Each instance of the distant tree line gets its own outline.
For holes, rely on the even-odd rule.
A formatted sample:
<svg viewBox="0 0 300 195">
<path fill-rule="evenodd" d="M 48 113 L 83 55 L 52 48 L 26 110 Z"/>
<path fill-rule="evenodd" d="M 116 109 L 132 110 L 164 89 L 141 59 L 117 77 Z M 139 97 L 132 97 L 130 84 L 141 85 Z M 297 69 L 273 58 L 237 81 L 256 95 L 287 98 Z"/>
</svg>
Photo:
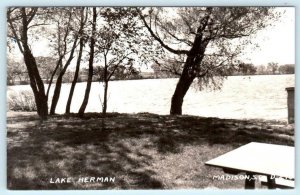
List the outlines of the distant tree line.
<svg viewBox="0 0 300 195">
<path fill-rule="evenodd" d="M 163 66 L 155 63 L 151 65 L 152 71 L 144 73 L 134 67 L 129 68 L 125 66 L 120 65 L 115 71 L 113 76 L 112 76 L 111 80 L 131 80 L 144 79 L 173 78 L 177 78 L 181 75 L 176 73 L 176 67 L 180 68 L 180 66 L 175 66 L 172 62 L 168 62 Z M 236 69 L 232 70 L 231 75 L 235 76 L 238 75 L 270 75 L 295 74 L 295 64 L 286 64 L 280 65 L 276 63 L 270 63 L 267 65 L 255 65 L 247 63 L 241 63 Z M 30 80 L 24 64 L 20 62 L 18 62 L 8 59 L 7 80 L 7 85 L 12 85 L 29 84 Z M 53 64 L 54 59 L 49 57 L 43 57 L 41 56 L 36 58 L 39 63 L 39 68 L 41 76 L 45 84 L 49 83 L 51 74 L 53 66 L 51 70 L 51 64 Z M 99 81 L 103 81 L 104 67 L 95 65 L 93 75 L 93 82 Z M 74 70 L 67 70 L 63 78 L 63 83 L 72 83 L 75 72 Z M 77 82 L 86 82 L 88 75 L 88 68 L 81 68 L 80 72 L 78 76 Z M 108 72 L 112 72 L 111 68 L 109 68 Z"/>
<path fill-rule="evenodd" d="M 266 65 L 258 65 L 256 66 L 252 64 L 246 63 L 241 63 L 234 68 L 229 72 L 228 76 L 249 75 L 275 75 L 290 74 L 294 74 L 295 72 L 295 65 L 293 64 L 287 64 L 279 65 L 276 63 L 269 63 Z M 180 74 L 176 74 L 177 68 L 182 67 L 179 65 L 175 65 L 171 63 L 167 63 L 163 65 L 154 63 L 151 67 L 153 70 L 153 74 L 149 75 L 148 76 L 148 77 L 155 78 L 177 78 L 181 75 Z"/>
<path fill-rule="evenodd" d="M 232 75 L 267 75 L 290 74 L 294 74 L 295 72 L 295 65 L 293 64 L 286 64 L 280 65 L 277 63 L 271 62 L 266 65 L 262 65 L 254 66 L 253 64 L 249 64 L 243 63 L 239 65 L 237 69 L 232 72 Z"/>
<path fill-rule="evenodd" d="M 7 85 L 16 85 L 29 84 L 30 80 L 24 64 L 20 62 L 9 61 L 7 72 Z M 127 70 L 125 66 L 120 65 L 110 80 L 131 80 L 142 79 L 144 78 L 141 74 L 140 70 L 137 70 L 134 66 Z M 51 72 L 54 70 L 51 70 L 51 63 L 47 64 L 39 63 L 39 70 L 41 77 L 45 84 L 49 84 L 50 80 Z M 95 65 L 93 75 L 93 82 L 102 81 L 103 79 L 104 67 Z M 87 82 L 88 74 L 88 68 L 82 68 L 80 69 L 78 77 L 76 82 Z M 62 83 L 71 83 L 73 80 L 75 74 L 75 70 L 67 70 L 63 78 Z M 49 57 L 37 57 L 37 60 L 40 61 L 40 59 L 46 59 Z M 111 68 L 107 71 L 111 72 Z M 56 79 L 52 80 L 55 81 Z"/>
<path fill-rule="evenodd" d="M 257 74 L 267 75 L 270 74 L 295 74 L 295 65 L 293 64 L 287 64 L 279 65 L 276 63 L 270 63 L 266 66 L 263 65 L 257 66 Z"/>
</svg>

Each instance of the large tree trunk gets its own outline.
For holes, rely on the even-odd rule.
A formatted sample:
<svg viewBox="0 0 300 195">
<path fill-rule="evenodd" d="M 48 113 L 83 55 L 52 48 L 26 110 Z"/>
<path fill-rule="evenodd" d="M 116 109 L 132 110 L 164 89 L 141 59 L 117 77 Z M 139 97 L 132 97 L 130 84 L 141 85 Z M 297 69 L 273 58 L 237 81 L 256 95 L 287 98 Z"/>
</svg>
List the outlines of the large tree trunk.
<svg viewBox="0 0 300 195">
<path fill-rule="evenodd" d="M 202 59 L 203 59 L 206 47 L 208 43 L 208 41 L 203 42 L 202 39 L 202 35 L 200 34 L 195 37 L 195 38 L 193 46 L 189 52 L 186 61 L 184 65 L 183 71 L 178 82 L 174 93 L 172 97 L 171 104 L 170 114 L 173 115 L 182 115 L 182 108 L 184 97 L 186 94 L 193 81 L 199 73 L 199 69 L 201 64 Z"/>
<path fill-rule="evenodd" d="M 84 115 L 85 110 L 88 103 L 89 96 L 91 87 L 93 72 L 93 66 L 94 54 L 95 38 L 96 26 L 96 22 L 97 16 L 96 9 L 94 6 L 93 11 L 93 17 L 92 28 L 92 32 L 90 48 L 89 64 L 89 68 L 87 84 L 83 101 L 81 106 L 78 112 L 78 116 L 81 117 Z"/>
<path fill-rule="evenodd" d="M 45 91 L 43 82 L 40 76 L 34 56 L 33 56 L 30 48 L 28 45 L 28 37 L 27 33 L 28 29 L 28 24 L 26 12 L 25 8 L 21 8 L 22 16 L 22 34 L 21 34 L 23 50 L 23 55 L 26 67 L 27 67 L 28 73 L 30 80 L 30 85 L 33 91 L 37 108 L 37 112 L 41 119 L 47 119 L 48 114 L 48 110 L 47 97 L 45 94 Z"/>
<path fill-rule="evenodd" d="M 178 82 L 174 93 L 172 97 L 171 104 L 170 114 L 173 115 L 181 115 L 182 113 L 182 108 L 184 97 L 186 94 L 195 77 L 190 75 L 189 74 L 187 68 L 185 68 L 182 73 L 180 78 Z"/>
<path fill-rule="evenodd" d="M 26 66 L 28 70 L 28 74 L 30 79 L 30 85 L 33 91 L 37 108 L 37 112 L 39 116 L 43 119 L 46 119 L 48 114 L 48 109 L 47 98 L 45 94 L 44 85 L 38 71 L 35 59 L 30 50 L 29 47 L 25 46 L 24 49 L 24 59 Z"/>
<path fill-rule="evenodd" d="M 172 48 L 165 44 L 163 40 L 158 37 L 155 32 L 151 28 L 151 20 L 150 23 L 150 27 L 147 23 L 144 16 L 140 11 L 140 16 L 146 28 L 147 28 L 151 35 L 157 41 L 167 50 L 177 55 L 187 55 L 187 58 L 183 68 L 183 73 L 182 73 L 172 98 L 171 105 L 170 114 L 175 115 L 182 115 L 182 106 L 184 97 L 190 86 L 195 78 L 199 75 L 201 67 L 201 63 L 204 56 L 205 50 L 209 42 L 212 37 L 207 37 L 209 36 L 203 38 L 203 31 L 204 33 L 209 22 L 212 7 L 208 7 L 206 11 L 206 16 L 201 19 L 200 16 L 200 22 L 196 32 L 196 35 L 193 42 L 192 47 L 190 51 L 184 50 L 177 50 Z M 208 30 L 211 31 L 211 29 Z"/>
</svg>

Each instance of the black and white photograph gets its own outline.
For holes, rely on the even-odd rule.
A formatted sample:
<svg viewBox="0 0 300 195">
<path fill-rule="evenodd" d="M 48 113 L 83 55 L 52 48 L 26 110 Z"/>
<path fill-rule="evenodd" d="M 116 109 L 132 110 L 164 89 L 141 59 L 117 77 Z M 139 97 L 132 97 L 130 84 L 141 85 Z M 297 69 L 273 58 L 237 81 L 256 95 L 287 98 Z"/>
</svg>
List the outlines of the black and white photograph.
<svg viewBox="0 0 300 195">
<path fill-rule="evenodd" d="M 6 100 L 7 190 L 144 190 L 212 189 L 261 189 L 270 190 L 295 188 L 295 89 L 295 7 L 244 6 L 170 7 L 91 7 L 87 6 L 49 7 L 6 7 L 6 51 L 7 83 Z"/>
</svg>

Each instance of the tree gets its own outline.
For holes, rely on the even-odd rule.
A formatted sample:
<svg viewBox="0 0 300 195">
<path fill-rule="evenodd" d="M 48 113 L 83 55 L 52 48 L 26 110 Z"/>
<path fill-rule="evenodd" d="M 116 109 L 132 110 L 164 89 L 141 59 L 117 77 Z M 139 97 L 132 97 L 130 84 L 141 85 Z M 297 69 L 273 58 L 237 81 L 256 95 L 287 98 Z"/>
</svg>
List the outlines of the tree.
<svg viewBox="0 0 300 195">
<path fill-rule="evenodd" d="M 182 71 L 174 93 L 172 97 L 171 104 L 170 114 L 175 115 L 182 114 L 182 107 L 184 97 L 192 83 L 197 78 L 200 89 L 211 86 L 215 88 L 219 88 L 224 78 L 232 72 L 233 66 L 237 66 L 240 63 L 238 59 L 239 55 L 242 51 L 244 46 L 248 44 L 251 40 L 251 35 L 254 35 L 257 31 L 266 27 L 268 21 L 276 16 L 271 8 L 265 7 L 188 7 L 183 8 L 153 8 L 141 10 L 139 12 L 140 17 L 149 33 L 165 50 L 175 55 L 184 56 L 184 60 Z"/>
<path fill-rule="evenodd" d="M 140 71 L 135 68 L 136 67 L 130 66 L 119 65 L 115 70 L 115 68 L 114 66 L 108 67 L 107 72 L 108 74 L 112 74 L 113 72 L 113 77 L 112 75 L 111 80 L 120 80 L 135 79 L 139 79 L 140 77 Z M 93 75 L 97 78 L 97 80 L 101 82 L 105 80 L 104 75 L 105 67 L 101 66 L 95 66 Z"/>
<path fill-rule="evenodd" d="M 50 112 L 51 115 L 55 114 L 56 107 L 59 99 L 64 74 L 66 73 L 67 69 L 74 57 L 75 49 L 76 49 L 79 37 L 79 30 L 76 28 L 80 19 L 78 20 L 74 20 L 73 17 L 77 18 L 76 17 L 76 12 L 80 12 L 80 8 L 70 8 L 66 9 L 58 10 L 59 19 L 57 23 L 58 24 L 57 28 L 58 32 L 58 44 L 57 51 L 59 58 L 58 62 L 57 63 L 57 67 L 61 66 L 61 69 L 57 78 L 53 96 L 51 105 Z M 61 44 L 60 39 L 60 37 L 59 39 L 61 33 L 62 33 L 64 38 Z M 64 63 L 63 62 L 63 58 L 67 55 L 65 54 L 69 53 L 68 57 Z M 65 25 L 64 29 L 60 24 L 61 19 Z M 69 44 L 70 46 L 69 51 L 67 48 Z"/>
<path fill-rule="evenodd" d="M 94 53 L 95 47 L 95 37 L 96 31 L 97 15 L 97 11 L 95 7 L 93 7 L 92 10 L 92 15 L 93 15 L 91 24 L 92 26 L 92 30 L 90 40 L 90 46 L 89 59 L 89 63 L 88 61 L 89 68 L 87 84 L 83 101 L 80 108 L 78 112 L 78 116 L 82 117 L 84 114 L 86 107 L 87 106 L 90 92 L 92 80 L 93 74 Z"/>
<path fill-rule="evenodd" d="M 49 83 L 51 76 L 52 73 L 54 72 L 56 63 L 56 59 L 52 57 L 49 57 L 40 56 L 36 57 L 36 60 L 42 79 L 46 79 L 46 83 Z"/>
<path fill-rule="evenodd" d="M 21 78 L 26 77 L 27 73 L 24 69 L 26 69 L 25 65 L 19 62 L 15 61 L 10 58 L 8 58 L 7 63 L 7 83 L 12 85 L 16 84 L 15 83 L 16 78 L 18 78 L 20 82 L 24 79 Z"/>
<path fill-rule="evenodd" d="M 105 116 L 107 109 L 108 93 L 109 81 L 115 78 L 119 78 L 123 79 L 130 75 L 135 76 L 138 74 L 136 70 L 133 66 L 138 55 L 137 54 L 142 50 L 138 48 L 144 46 L 139 44 L 142 40 L 140 32 L 142 28 L 137 19 L 137 13 L 135 9 L 129 8 L 104 8 L 99 11 L 103 20 L 102 24 L 97 33 L 98 36 L 96 44 L 96 53 L 98 61 L 103 68 L 98 68 L 101 74 L 99 77 L 103 83 L 104 87 L 103 103 L 102 108 L 102 112 Z M 145 55 L 148 52 L 144 52 Z"/>
<path fill-rule="evenodd" d="M 23 55 L 25 64 L 27 69 L 30 80 L 30 85 L 32 89 L 34 95 L 37 108 L 37 112 L 41 119 L 47 119 L 48 111 L 47 97 L 45 93 L 45 88 L 38 69 L 35 57 L 33 55 L 29 43 L 29 30 L 36 26 L 40 26 L 33 19 L 37 16 L 39 11 L 44 11 L 36 7 L 32 8 L 19 7 L 21 8 L 8 8 L 7 11 L 8 33 L 8 37 L 12 38 L 16 43 L 20 51 Z"/>
<path fill-rule="evenodd" d="M 279 66 L 278 70 L 280 74 L 294 74 L 295 72 L 295 68 L 294 64 L 287 64 Z"/>
<path fill-rule="evenodd" d="M 258 65 L 257 68 L 257 74 L 262 75 L 267 74 L 266 66 L 264 65 Z"/>
<path fill-rule="evenodd" d="M 184 62 L 184 59 L 182 55 L 178 56 L 173 56 L 172 58 L 168 58 L 164 57 L 164 59 L 157 60 L 154 60 L 155 62 L 151 67 L 153 70 L 156 78 L 166 78 L 179 77 L 181 74 L 182 70 L 182 66 Z M 182 59 L 177 59 L 179 57 Z"/>
<path fill-rule="evenodd" d="M 73 70 L 66 70 L 66 72 L 64 74 L 62 81 L 62 83 L 71 83 L 73 81 L 75 73 Z"/>
<path fill-rule="evenodd" d="M 141 73 L 140 69 L 138 69 L 132 66 L 131 65 L 129 70 L 125 68 L 125 69 L 122 70 L 126 70 L 119 75 L 124 75 L 126 79 L 140 79 L 142 78 L 140 74 Z M 117 72 L 116 75 L 117 80 L 119 77 L 118 75 L 120 74 Z"/>
<path fill-rule="evenodd" d="M 51 40 L 51 44 L 50 45 L 53 50 L 53 56 L 56 56 L 56 65 L 51 75 L 49 82 L 48 81 L 47 97 L 49 97 L 49 94 L 50 90 L 53 80 L 56 75 L 58 76 L 63 68 L 63 60 L 68 52 L 68 45 L 72 40 L 70 37 L 71 32 L 72 16 L 72 11 L 68 10 L 70 8 L 53 8 L 53 14 L 52 14 L 50 19 L 54 27 L 53 29 L 54 29 L 50 36 L 49 36 Z M 56 100 L 54 100 L 55 104 Z"/>
<path fill-rule="evenodd" d="M 88 15 L 88 12 L 84 13 L 85 9 L 83 6 L 80 11 L 80 24 L 79 31 L 78 31 L 80 39 L 79 42 L 79 48 L 77 60 L 76 64 L 76 68 L 73 80 L 71 86 L 67 102 L 66 109 L 66 114 L 68 114 L 70 113 L 70 109 L 73 96 L 76 84 L 78 80 L 80 67 L 81 63 L 82 56 L 84 45 L 85 47 L 86 40 L 86 36 L 84 32 L 84 28 L 86 24 Z"/>
<path fill-rule="evenodd" d="M 238 72 L 239 72 L 243 75 L 254 75 L 256 73 L 257 69 L 253 64 L 252 64 L 243 63 L 239 64 L 238 68 Z"/>
<path fill-rule="evenodd" d="M 278 63 L 270 62 L 269 64 L 268 62 L 267 69 L 271 74 L 276 74 L 276 73 L 278 69 Z"/>
</svg>

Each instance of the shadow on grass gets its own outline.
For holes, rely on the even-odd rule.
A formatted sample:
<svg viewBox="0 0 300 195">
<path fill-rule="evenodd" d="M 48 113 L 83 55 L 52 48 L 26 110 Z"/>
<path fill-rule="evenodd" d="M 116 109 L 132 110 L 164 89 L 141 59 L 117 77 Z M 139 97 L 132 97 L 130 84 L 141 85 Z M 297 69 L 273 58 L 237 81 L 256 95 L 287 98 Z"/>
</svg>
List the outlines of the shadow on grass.
<svg viewBox="0 0 300 195">
<path fill-rule="evenodd" d="M 284 126 L 272 127 L 273 122 L 259 121 L 224 120 L 223 119 L 186 116 L 163 116 L 145 113 L 136 115 L 120 114 L 111 114 L 104 118 L 97 114 L 89 114 L 83 119 L 72 116 L 53 116 L 41 124 L 38 118 L 33 116 L 8 117 L 8 154 L 7 173 L 9 189 L 161 189 L 165 188 L 164 184 L 160 179 L 160 174 L 148 168 L 159 156 L 181 153 L 183 146 L 192 145 L 196 146 L 221 144 L 236 147 L 252 141 L 279 144 L 294 145 L 292 129 L 282 130 Z M 71 177 L 75 181 L 83 177 L 106 177 L 115 178 L 115 182 L 92 182 L 50 183 L 50 179 Z"/>
</svg>

